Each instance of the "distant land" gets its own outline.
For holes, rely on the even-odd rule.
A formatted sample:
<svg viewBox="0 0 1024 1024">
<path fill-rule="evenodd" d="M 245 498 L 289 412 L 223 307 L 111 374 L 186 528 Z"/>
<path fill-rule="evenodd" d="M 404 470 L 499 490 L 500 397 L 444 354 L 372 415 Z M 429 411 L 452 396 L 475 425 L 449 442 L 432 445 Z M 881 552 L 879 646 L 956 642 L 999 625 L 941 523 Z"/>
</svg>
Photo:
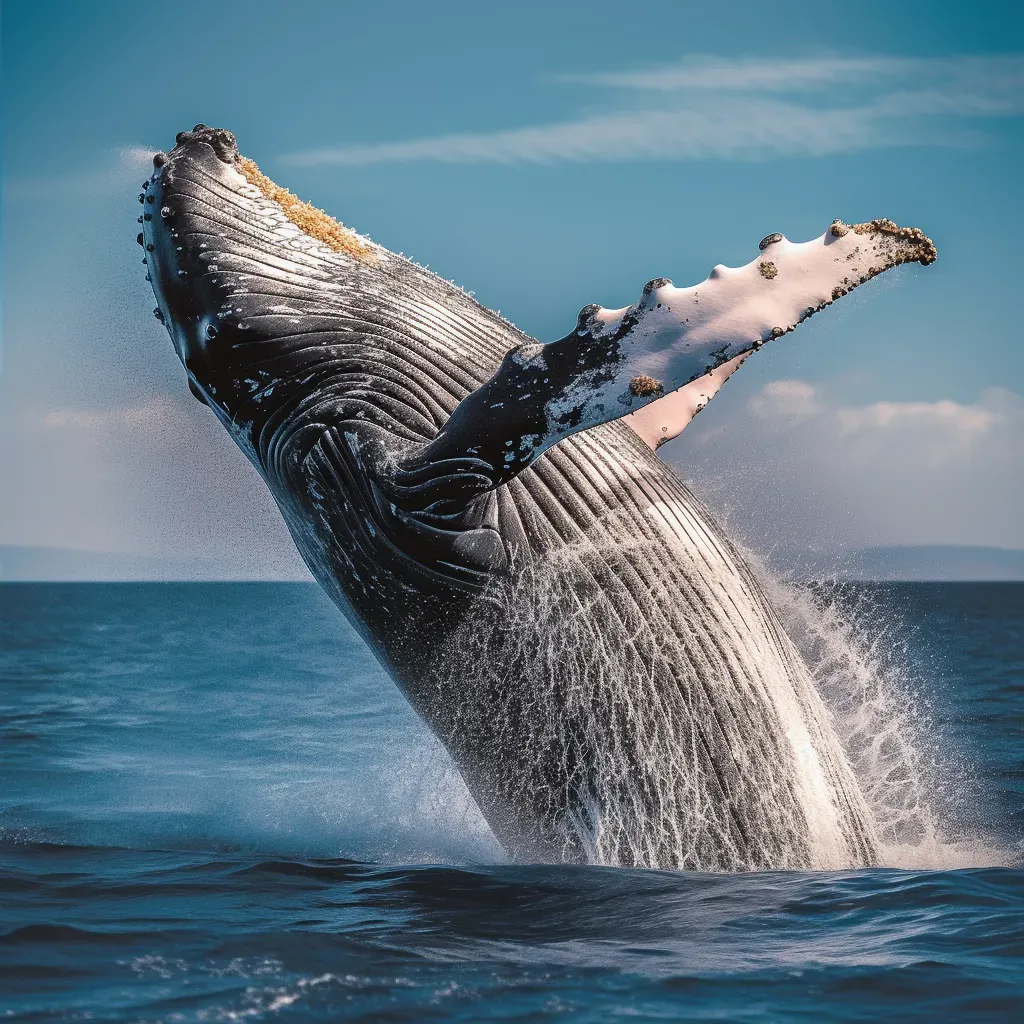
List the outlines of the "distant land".
<svg viewBox="0 0 1024 1024">
<path fill-rule="evenodd" d="M 311 580 L 297 558 L 277 564 L 260 564 L 227 557 L 220 559 L 190 556 L 166 557 L 119 553 L 102 553 L 43 547 L 0 546 L 0 581 L 132 581 L 159 580 Z M 769 561 L 785 574 L 804 579 L 954 581 L 1024 581 L 1024 550 L 981 546 L 939 545 L 871 547 L 839 553 L 778 553 Z"/>
</svg>

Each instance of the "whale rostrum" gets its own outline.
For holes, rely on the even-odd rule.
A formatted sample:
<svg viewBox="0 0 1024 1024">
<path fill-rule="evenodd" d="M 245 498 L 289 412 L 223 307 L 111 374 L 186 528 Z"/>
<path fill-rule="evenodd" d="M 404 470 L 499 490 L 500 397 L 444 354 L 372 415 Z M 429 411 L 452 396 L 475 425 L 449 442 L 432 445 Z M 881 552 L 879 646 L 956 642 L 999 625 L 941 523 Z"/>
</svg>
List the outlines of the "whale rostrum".
<svg viewBox="0 0 1024 1024">
<path fill-rule="evenodd" d="M 680 432 L 748 356 L 873 276 L 905 262 L 932 263 L 936 249 L 921 232 L 883 220 L 847 225 L 837 220 L 810 243 L 770 234 L 743 268 L 715 267 L 704 283 L 684 289 L 657 278 L 625 309 L 585 306 L 566 337 L 542 345 L 447 281 L 359 235 L 277 185 L 239 154 L 232 133 L 199 125 L 157 158 L 142 194 L 141 238 L 161 319 L 186 370 L 189 387 L 214 413 L 263 476 L 306 563 L 448 750 L 498 839 L 513 857 L 698 869 L 841 867 L 876 862 L 881 838 L 804 662 L 750 569 L 701 504 L 654 449 Z"/>
</svg>

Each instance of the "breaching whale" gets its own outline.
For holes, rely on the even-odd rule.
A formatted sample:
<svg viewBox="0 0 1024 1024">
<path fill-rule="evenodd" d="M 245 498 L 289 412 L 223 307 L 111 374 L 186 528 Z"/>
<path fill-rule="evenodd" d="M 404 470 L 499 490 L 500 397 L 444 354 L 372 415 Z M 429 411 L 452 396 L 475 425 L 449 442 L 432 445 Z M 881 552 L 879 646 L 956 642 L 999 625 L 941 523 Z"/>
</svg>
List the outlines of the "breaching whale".
<svg viewBox="0 0 1024 1024">
<path fill-rule="evenodd" d="M 835 220 L 820 237 L 798 245 L 775 233 L 762 240 L 755 260 L 742 268 L 715 267 L 706 281 L 687 289 L 656 279 L 624 310 L 586 306 L 565 338 L 542 345 L 447 281 L 351 231 L 271 181 L 239 153 L 232 133 L 198 124 L 155 162 L 141 195 L 141 243 L 158 306 L 194 395 L 209 406 L 265 480 L 306 563 L 449 752 L 500 843 L 518 860 L 554 860 L 704 870 L 836 868 L 876 862 L 880 843 L 872 818 L 805 664 L 748 565 L 656 447 L 678 434 L 748 355 L 878 273 L 904 262 L 932 263 L 936 249 L 922 233 L 881 219 L 851 226 Z"/>
</svg>

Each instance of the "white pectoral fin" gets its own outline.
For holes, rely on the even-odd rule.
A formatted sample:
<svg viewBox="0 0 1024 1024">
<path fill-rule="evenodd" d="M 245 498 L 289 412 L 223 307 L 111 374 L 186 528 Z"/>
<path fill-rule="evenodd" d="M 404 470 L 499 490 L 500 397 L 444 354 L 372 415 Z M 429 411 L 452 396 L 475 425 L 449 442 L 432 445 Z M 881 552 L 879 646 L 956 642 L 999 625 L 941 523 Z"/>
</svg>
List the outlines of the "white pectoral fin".
<svg viewBox="0 0 1024 1024">
<path fill-rule="evenodd" d="M 637 406 L 626 420 L 652 447 L 678 435 L 750 353 L 767 341 L 779 337 L 870 278 L 905 262 L 932 263 L 936 257 L 935 245 L 918 229 L 901 227 L 884 219 L 850 226 L 836 220 L 822 236 L 806 243 L 793 243 L 778 233 L 761 241 L 759 257 L 740 268 L 717 266 L 703 284 L 679 290 L 666 281 L 650 282 L 638 304 L 620 311 L 592 310 L 594 330 L 618 333 L 622 354 L 619 382 L 629 382 Z M 638 379 L 643 393 L 636 396 Z"/>
<path fill-rule="evenodd" d="M 589 305 L 580 312 L 574 332 L 550 344 L 526 344 L 508 352 L 492 378 L 461 402 L 435 438 L 407 460 L 401 472 L 421 477 L 428 465 L 444 465 L 448 459 L 473 459 L 483 490 L 496 487 L 515 476 L 561 438 L 622 417 L 651 447 L 678 435 L 745 359 L 768 340 L 779 337 L 871 277 L 905 262 L 932 263 L 936 257 L 935 245 L 918 229 L 900 227 L 885 219 L 849 226 L 836 220 L 822 236 L 805 243 L 792 243 L 778 233 L 761 240 L 758 258 L 740 268 L 715 267 L 708 279 L 694 287 L 677 289 L 666 278 L 648 282 L 636 304 L 615 311 Z"/>
<path fill-rule="evenodd" d="M 624 421 L 654 450 L 663 444 L 679 435 L 716 394 L 725 382 L 755 350 L 751 349 L 731 359 L 694 381 L 624 417 Z"/>
</svg>

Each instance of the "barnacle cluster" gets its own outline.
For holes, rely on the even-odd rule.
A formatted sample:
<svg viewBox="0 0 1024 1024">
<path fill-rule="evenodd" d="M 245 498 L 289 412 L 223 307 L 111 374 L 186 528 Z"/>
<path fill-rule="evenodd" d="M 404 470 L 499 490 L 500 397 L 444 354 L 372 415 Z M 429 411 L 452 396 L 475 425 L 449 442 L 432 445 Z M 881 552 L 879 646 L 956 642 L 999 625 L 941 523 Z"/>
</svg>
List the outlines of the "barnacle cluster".
<svg viewBox="0 0 1024 1024">
<path fill-rule="evenodd" d="M 630 391 L 634 396 L 641 397 L 648 397 L 653 395 L 662 393 L 664 389 L 661 382 L 647 375 L 642 374 L 634 377 L 630 382 Z"/>
</svg>

